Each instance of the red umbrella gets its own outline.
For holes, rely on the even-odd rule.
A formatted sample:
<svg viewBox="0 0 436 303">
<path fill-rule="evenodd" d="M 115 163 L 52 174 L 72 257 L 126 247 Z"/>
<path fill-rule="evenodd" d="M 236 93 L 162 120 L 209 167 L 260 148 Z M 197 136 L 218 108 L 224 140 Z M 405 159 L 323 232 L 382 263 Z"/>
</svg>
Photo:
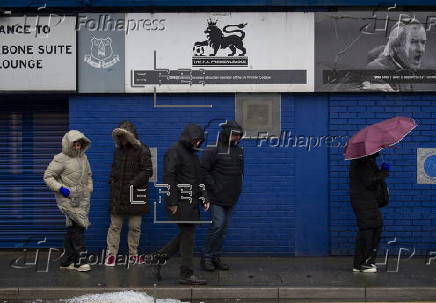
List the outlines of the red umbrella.
<svg viewBox="0 0 436 303">
<path fill-rule="evenodd" d="M 406 117 L 394 117 L 366 127 L 357 133 L 347 142 L 344 153 L 345 160 L 350 160 L 360 158 L 377 153 L 384 148 L 391 146 L 399 142 L 417 126 L 416 122 L 412 118 Z"/>
</svg>

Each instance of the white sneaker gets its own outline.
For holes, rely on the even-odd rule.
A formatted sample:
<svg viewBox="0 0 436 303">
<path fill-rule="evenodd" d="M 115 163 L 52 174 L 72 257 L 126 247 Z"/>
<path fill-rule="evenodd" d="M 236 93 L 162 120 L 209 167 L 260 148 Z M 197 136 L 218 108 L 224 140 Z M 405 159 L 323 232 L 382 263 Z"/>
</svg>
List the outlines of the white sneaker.
<svg viewBox="0 0 436 303">
<path fill-rule="evenodd" d="M 377 272 L 377 268 L 373 267 L 368 267 L 370 268 L 362 268 L 360 271 L 363 273 L 375 273 Z"/>
<path fill-rule="evenodd" d="M 371 264 L 365 264 L 360 266 L 360 271 L 364 273 L 375 273 L 377 272 L 377 268 Z"/>
<path fill-rule="evenodd" d="M 353 272 L 371 273 L 375 273 L 377 272 L 377 268 L 375 266 L 365 265 L 361 265 L 360 268 L 353 268 Z"/>
<path fill-rule="evenodd" d="M 60 269 L 63 270 L 75 270 L 75 268 L 74 263 L 72 263 L 67 266 L 60 266 Z"/>
<path fill-rule="evenodd" d="M 76 270 L 80 272 L 87 272 L 91 270 L 91 266 L 88 264 L 82 264 L 81 266 L 77 267 L 75 267 L 75 271 Z"/>
</svg>

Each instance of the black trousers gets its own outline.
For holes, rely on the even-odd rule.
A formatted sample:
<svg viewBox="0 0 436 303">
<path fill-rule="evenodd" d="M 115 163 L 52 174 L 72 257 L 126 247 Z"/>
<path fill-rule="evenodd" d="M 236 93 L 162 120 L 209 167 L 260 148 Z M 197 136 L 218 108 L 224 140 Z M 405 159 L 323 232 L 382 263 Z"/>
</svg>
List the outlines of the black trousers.
<svg viewBox="0 0 436 303">
<path fill-rule="evenodd" d="M 193 273 L 193 251 L 195 235 L 195 224 L 177 224 L 180 230 L 176 237 L 175 237 L 162 248 L 158 253 L 163 255 L 167 255 L 167 260 L 173 256 L 180 251 L 181 257 L 181 261 L 180 272 L 181 276 L 186 277 L 190 277 Z"/>
<path fill-rule="evenodd" d="M 77 224 L 74 220 L 72 226 L 68 226 L 67 229 L 64 240 L 64 254 L 61 259 L 61 266 L 67 266 L 73 263 L 78 266 L 79 265 L 80 255 L 81 253 L 86 251 L 85 248 L 85 244 L 84 233 L 85 229 Z"/>
<path fill-rule="evenodd" d="M 359 229 L 356 240 L 354 260 L 353 264 L 354 268 L 359 268 L 363 264 L 368 264 L 375 263 L 375 258 L 376 260 L 378 246 L 381 238 L 382 226 L 377 228 L 363 229 Z"/>
</svg>

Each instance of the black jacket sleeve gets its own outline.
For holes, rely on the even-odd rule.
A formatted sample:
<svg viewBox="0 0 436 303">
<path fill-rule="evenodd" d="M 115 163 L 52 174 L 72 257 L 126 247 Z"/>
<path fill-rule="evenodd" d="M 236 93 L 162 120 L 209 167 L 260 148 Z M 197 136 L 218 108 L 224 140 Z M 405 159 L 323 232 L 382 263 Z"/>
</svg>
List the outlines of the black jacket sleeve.
<svg viewBox="0 0 436 303">
<path fill-rule="evenodd" d="M 179 191 L 177 185 L 177 171 L 178 161 L 177 150 L 171 149 L 167 151 L 164 157 L 164 178 L 163 176 L 164 183 L 170 186 L 169 193 L 170 191 L 170 195 L 166 197 L 165 201 L 167 206 L 179 206 Z"/>
<path fill-rule="evenodd" d="M 364 164 L 360 166 L 360 178 L 362 182 L 366 188 L 371 188 L 375 186 L 377 182 L 378 183 L 385 180 L 385 179 L 389 174 L 389 172 L 385 170 L 381 170 L 375 165 L 371 165 L 367 163 Z"/>
<path fill-rule="evenodd" d="M 151 154 L 149 148 L 145 146 L 143 146 L 140 157 L 139 162 L 140 162 L 139 166 L 140 170 L 139 174 L 136 175 L 132 181 L 131 184 L 135 186 L 140 186 L 146 184 L 151 176 L 153 175 L 153 168 L 151 158 Z"/>
<path fill-rule="evenodd" d="M 215 165 L 217 149 L 215 148 L 211 148 L 204 151 L 200 160 L 201 170 L 202 183 L 205 184 L 206 190 L 213 192 L 215 188 L 215 181 L 212 174 L 213 169 Z"/>
</svg>

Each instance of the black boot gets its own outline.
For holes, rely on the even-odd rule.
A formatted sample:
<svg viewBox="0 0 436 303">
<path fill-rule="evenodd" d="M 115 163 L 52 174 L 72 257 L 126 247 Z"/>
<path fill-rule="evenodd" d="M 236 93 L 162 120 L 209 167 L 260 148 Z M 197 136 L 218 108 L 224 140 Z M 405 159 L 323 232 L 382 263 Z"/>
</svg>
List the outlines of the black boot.
<svg viewBox="0 0 436 303">
<path fill-rule="evenodd" d="M 158 282 L 162 280 L 161 272 L 161 268 L 162 264 L 165 264 L 168 259 L 166 255 L 163 255 L 159 253 L 156 253 L 152 255 L 151 262 L 151 273 L 153 277 L 154 280 Z"/>
<path fill-rule="evenodd" d="M 184 277 L 183 275 L 179 281 L 181 283 L 179 284 L 197 285 L 206 285 L 207 283 L 207 281 L 203 279 L 199 278 L 193 274 L 192 275 Z"/>
<path fill-rule="evenodd" d="M 213 265 L 214 265 L 215 269 L 220 270 L 226 271 L 230 270 L 230 266 L 228 264 L 222 263 L 221 259 L 219 257 L 215 257 L 212 261 Z"/>
<path fill-rule="evenodd" d="M 211 272 L 215 271 L 215 266 L 212 261 L 211 259 L 207 258 L 201 258 L 200 262 L 200 266 L 202 270 Z"/>
<path fill-rule="evenodd" d="M 157 264 L 153 264 L 155 265 L 151 265 L 151 272 L 153 279 L 157 282 L 161 281 L 162 279 L 161 272 L 160 274 L 161 269 L 161 265 Z"/>
<path fill-rule="evenodd" d="M 207 284 L 207 281 L 203 279 L 201 279 L 193 274 L 193 270 L 189 267 L 185 266 L 182 265 L 180 269 L 180 277 L 181 275 L 180 281 L 179 279 L 180 284 L 197 285 L 203 285 Z"/>
</svg>

